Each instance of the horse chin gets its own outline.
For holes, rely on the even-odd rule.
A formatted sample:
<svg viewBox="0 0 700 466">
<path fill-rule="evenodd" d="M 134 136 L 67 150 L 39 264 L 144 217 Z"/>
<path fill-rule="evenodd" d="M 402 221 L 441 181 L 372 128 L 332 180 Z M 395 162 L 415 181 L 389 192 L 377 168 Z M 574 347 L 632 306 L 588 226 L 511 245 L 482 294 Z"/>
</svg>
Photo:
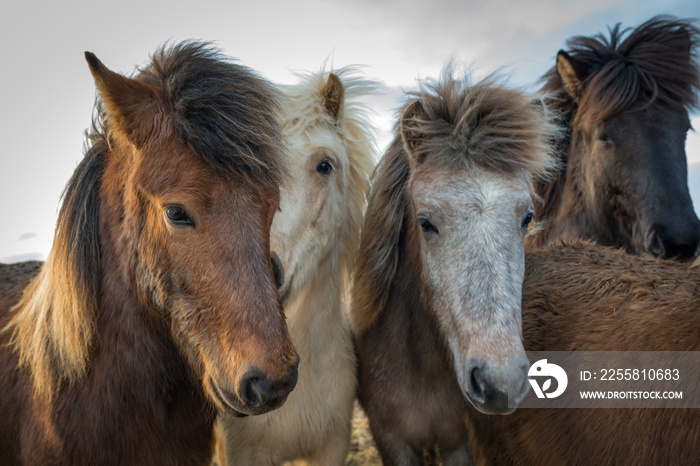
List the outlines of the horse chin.
<svg viewBox="0 0 700 466">
<path fill-rule="evenodd" d="M 481 403 L 471 399 L 471 397 L 464 393 L 463 395 L 466 401 L 475 409 L 480 412 L 484 414 L 491 415 L 506 415 L 510 414 L 514 412 L 516 408 L 514 407 L 510 407 L 507 399 L 494 403 Z"/>
<path fill-rule="evenodd" d="M 278 293 L 280 298 L 280 302 L 284 305 L 286 299 L 289 295 L 289 293 L 292 287 L 293 280 L 293 276 L 289 276 L 289 279 L 279 288 L 278 289 Z"/>
<path fill-rule="evenodd" d="M 245 404 L 232 392 L 223 388 L 212 378 L 210 378 L 208 393 L 211 400 L 212 400 L 218 411 L 227 413 L 236 417 L 245 417 L 255 415 L 264 414 L 280 407 L 286 402 L 287 395 L 280 397 L 273 403 L 269 403 L 262 406 L 250 406 Z"/>
</svg>

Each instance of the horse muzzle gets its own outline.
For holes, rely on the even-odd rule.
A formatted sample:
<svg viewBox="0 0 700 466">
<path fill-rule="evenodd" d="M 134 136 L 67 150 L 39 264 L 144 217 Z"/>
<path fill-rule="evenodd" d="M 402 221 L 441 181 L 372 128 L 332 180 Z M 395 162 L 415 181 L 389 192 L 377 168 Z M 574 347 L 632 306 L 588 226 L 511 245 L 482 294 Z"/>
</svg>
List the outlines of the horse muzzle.
<svg viewBox="0 0 700 466">
<path fill-rule="evenodd" d="M 270 377 L 257 367 L 253 367 L 247 370 L 235 385 L 233 389 L 227 388 L 225 384 L 210 377 L 209 382 L 209 393 L 218 409 L 224 411 L 228 411 L 238 417 L 263 414 L 278 408 L 284 404 L 288 396 L 295 387 L 298 379 L 298 369 L 299 357 L 297 354 L 295 364 L 286 376 L 276 380 Z"/>
<path fill-rule="evenodd" d="M 497 368 L 482 360 L 470 359 L 467 363 L 466 380 L 460 382 L 465 397 L 470 404 L 479 411 L 486 414 L 507 414 L 512 413 L 528 392 L 527 372 L 529 367 L 529 363 L 526 358 L 522 361 L 514 361 L 503 368 Z"/>
</svg>

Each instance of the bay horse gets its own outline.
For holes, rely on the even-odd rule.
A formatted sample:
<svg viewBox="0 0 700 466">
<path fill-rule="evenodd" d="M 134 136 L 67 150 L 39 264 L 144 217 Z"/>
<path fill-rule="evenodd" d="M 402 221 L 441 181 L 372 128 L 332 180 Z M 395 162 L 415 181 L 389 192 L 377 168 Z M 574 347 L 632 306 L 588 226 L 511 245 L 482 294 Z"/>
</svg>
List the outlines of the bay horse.
<svg viewBox="0 0 700 466">
<path fill-rule="evenodd" d="M 423 450 L 437 447 L 448 465 L 468 462 L 468 444 L 463 417 L 469 403 L 485 413 L 509 413 L 525 395 L 529 386 L 525 378 L 529 365 L 521 341 L 521 289 L 524 270 L 524 236 L 532 217 L 531 180 L 548 172 L 554 164 L 549 138 L 557 131 L 540 101 L 522 92 L 505 87 L 493 76 L 477 83 L 454 77 L 448 66 L 439 80 L 425 80 L 403 108 L 394 139 L 375 171 L 361 237 L 351 302 L 359 369 L 359 399 L 367 414 L 373 436 L 385 465 L 409 465 L 421 463 Z"/>
<path fill-rule="evenodd" d="M 526 253 L 526 267 L 523 288 L 523 335 L 527 351 L 700 351 L 700 269 L 675 262 L 629 255 L 620 250 L 575 240 L 567 244 L 542 246 Z M 508 416 L 485 416 L 471 408 L 467 417 L 475 464 L 532 465 L 590 464 L 608 465 L 623 464 L 695 464 L 700 456 L 700 415 L 696 409 L 521 409 Z"/>
<path fill-rule="evenodd" d="M 206 43 L 187 42 L 158 49 L 149 65 L 132 78 L 110 71 L 92 52 L 85 55 L 99 94 L 98 113 L 86 153 L 66 187 L 51 252 L 46 262 L 0 266 L 0 400 L 0 464 L 206 464 L 211 460 L 216 410 L 241 415 L 260 414 L 281 406 L 296 383 L 298 361 L 275 286 L 269 248 L 269 229 L 279 201 L 279 184 L 284 172 L 282 143 L 275 110 L 279 102 L 273 87 L 246 68 L 231 61 Z"/>
<path fill-rule="evenodd" d="M 284 271 L 279 288 L 292 339 L 301 359 L 298 384 L 283 407 L 266 415 L 244 418 L 220 416 L 218 458 L 220 465 L 280 465 L 287 461 L 328 466 L 344 464 L 349 448 L 353 407 L 356 396 L 356 364 L 346 300 L 365 206 L 370 174 L 376 162 L 373 138 L 368 122 L 367 109 L 356 100 L 372 92 L 376 85 L 360 76 L 350 67 L 330 72 L 319 72 L 302 76 L 299 84 L 283 87 L 287 100 L 282 107 L 283 136 L 288 149 L 290 175 L 281 186 L 280 210 L 275 214 L 271 232 L 271 246 Z"/>
<path fill-rule="evenodd" d="M 690 21 L 661 16 L 652 18 L 631 32 L 618 24 L 609 31 L 609 37 L 599 34 L 591 37 L 577 36 L 567 42 L 569 49 L 558 53 L 555 66 L 545 76 L 543 91 L 551 95 L 547 103 L 561 113 L 567 129 L 556 143 L 563 167 L 555 177 L 538 185 L 537 193 L 543 201 L 536 204 L 536 214 L 544 226 L 532 244 L 548 244 L 574 238 L 589 239 L 604 245 L 624 248 L 629 253 L 690 260 L 700 253 L 700 223 L 694 211 L 688 188 L 685 138 L 690 126 L 688 110 L 697 103 L 697 92 L 700 87 L 700 71 L 696 59 L 700 32 Z"/>
</svg>

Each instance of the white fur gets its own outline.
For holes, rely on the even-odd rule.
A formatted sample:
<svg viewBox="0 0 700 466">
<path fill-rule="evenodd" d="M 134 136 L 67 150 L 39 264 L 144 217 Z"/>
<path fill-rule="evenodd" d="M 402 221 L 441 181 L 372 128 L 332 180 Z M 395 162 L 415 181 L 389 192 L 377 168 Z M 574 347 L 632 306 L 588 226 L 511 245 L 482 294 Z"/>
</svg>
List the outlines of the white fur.
<svg viewBox="0 0 700 466">
<path fill-rule="evenodd" d="M 291 336 L 300 357 L 298 384 L 282 408 L 264 415 L 245 418 L 221 418 L 218 426 L 219 444 L 217 448 L 221 465 L 276 465 L 295 460 L 302 464 L 343 465 L 349 448 L 353 405 L 356 394 L 356 363 L 345 299 L 359 234 L 369 176 L 374 164 L 374 146 L 366 126 L 363 107 L 354 102 L 354 98 L 372 90 L 372 83 L 350 76 L 350 69 L 333 71 L 344 83 L 345 99 L 337 122 L 329 115 L 323 104 L 323 89 L 328 78 L 327 72 L 306 76 L 303 83 L 285 90 L 289 98 L 283 116 L 284 129 L 290 160 L 290 175 L 281 189 L 280 211 L 275 216 L 271 232 L 271 251 L 277 254 L 284 269 L 284 281 L 280 290 Z M 329 175 L 318 173 L 317 166 L 327 160 L 333 167 Z"/>
<path fill-rule="evenodd" d="M 434 294 L 434 305 L 442 311 L 437 314 L 441 330 L 451 351 L 458 381 L 466 399 L 471 399 L 467 389 L 470 384 L 471 370 L 470 361 L 482 361 L 493 376 L 494 382 L 501 387 L 506 387 L 513 406 L 517 405 L 528 391 L 524 371 L 528 365 L 521 340 L 521 296 L 524 271 L 524 236 L 526 229 L 522 227 L 522 219 L 533 208 L 525 173 L 510 175 L 473 167 L 440 174 L 422 173 L 420 166 L 413 175 L 411 187 L 418 217 L 427 218 L 439 230 L 438 234 L 424 233 L 421 254 L 426 277 Z"/>
</svg>

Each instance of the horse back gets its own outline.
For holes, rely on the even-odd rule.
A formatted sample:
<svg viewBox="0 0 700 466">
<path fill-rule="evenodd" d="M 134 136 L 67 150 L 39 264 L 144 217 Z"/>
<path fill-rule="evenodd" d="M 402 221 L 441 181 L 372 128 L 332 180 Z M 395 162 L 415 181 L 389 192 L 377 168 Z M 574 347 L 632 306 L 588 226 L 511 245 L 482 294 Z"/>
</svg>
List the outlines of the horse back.
<svg viewBox="0 0 700 466">
<path fill-rule="evenodd" d="M 40 270 L 42 263 L 34 261 L 14 264 L 0 264 L 0 390 L 2 394 L 0 398 L 0 412 L 3 418 L 0 424 L 0 465 L 14 464 L 18 462 L 20 446 L 20 433 L 23 423 L 22 415 L 26 400 L 26 394 L 31 392 L 29 379 L 23 375 L 19 368 L 19 363 L 16 353 L 10 348 L 9 343 L 11 333 L 1 330 L 6 327 L 11 317 L 10 309 L 20 300 L 24 289 Z"/>
<path fill-rule="evenodd" d="M 527 252 L 523 299 L 523 336 L 526 349 L 531 351 L 700 351 L 700 269 L 673 261 L 627 255 L 622 251 L 586 242 L 575 241 L 568 244 L 547 246 Z M 469 408 L 467 419 L 475 464 L 530 464 L 535 465 L 580 464 L 691 464 L 700 456 L 700 417 L 694 409 L 519 409 L 509 416 L 487 416 Z"/>
<path fill-rule="evenodd" d="M 700 269 L 672 261 L 628 255 L 623 251 L 586 242 L 574 241 L 563 245 L 547 246 L 527 252 L 525 280 L 523 286 L 523 333 L 526 351 L 682 351 L 700 351 Z"/>
<path fill-rule="evenodd" d="M 39 261 L 29 261 L 11 264 L 4 264 L 0 263 L 0 302 L 4 309 L 5 303 L 14 300 L 9 306 L 11 306 L 18 301 L 24 288 L 38 273 L 43 263 Z"/>
<path fill-rule="evenodd" d="M 30 261 L 12 264 L 4 264 L 0 263 L 0 339 L 3 343 L 3 351 L 9 339 L 9 335 L 3 330 L 8 323 L 12 315 L 10 311 L 13 306 L 18 303 L 25 288 L 38 273 L 43 263 L 38 261 Z"/>
</svg>

